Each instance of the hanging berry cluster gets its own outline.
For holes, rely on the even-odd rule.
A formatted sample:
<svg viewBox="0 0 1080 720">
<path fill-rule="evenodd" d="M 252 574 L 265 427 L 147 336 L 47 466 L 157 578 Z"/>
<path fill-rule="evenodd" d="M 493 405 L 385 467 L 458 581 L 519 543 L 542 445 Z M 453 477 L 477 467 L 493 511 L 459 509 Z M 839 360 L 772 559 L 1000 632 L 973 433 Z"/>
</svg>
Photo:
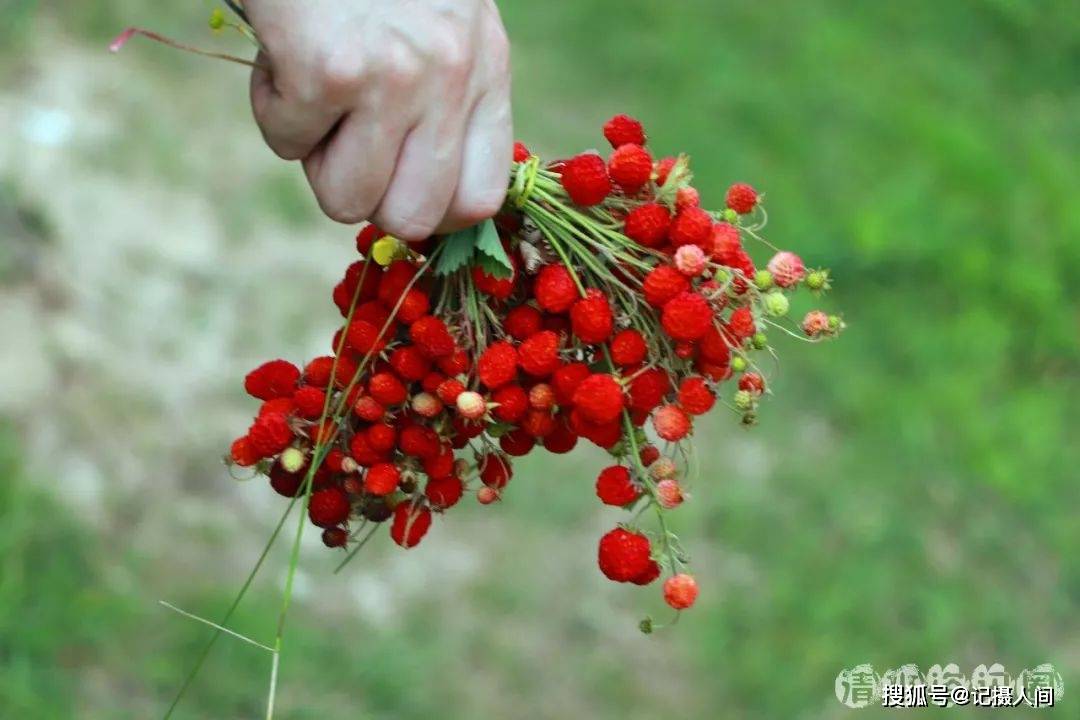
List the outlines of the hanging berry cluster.
<svg viewBox="0 0 1080 720">
<path fill-rule="evenodd" d="M 600 571 L 614 582 L 648 585 L 664 575 L 663 599 L 678 611 L 692 606 L 698 591 L 685 553 L 665 520 L 683 501 L 688 468 L 685 449 L 696 417 L 712 411 L 719 398 L 749 425 L 769 384 L 754 357 L 770 350 L 766 333 L 774 328 L 815 341 L 836 335 L 844 326 L 838 317 L 813 310 L 798 324 L 788 319 L 790 294 L 802 288 L 818 293 L 829 288 L 828 271 L 808 271 L 797 254 L 775 250 L 761 271 L 743 245 L 749 239 L 771 248 L 759 234 L 765 218 L 758 193 L 747 184 L 733 184 L 719 213 L 703 209 L 684 156 L 653 160 L 640 122 L 619 114 L 602 128 L 613 149 L 607 160 L 591 152 L 545 165 L 518 142 L 506 206 L 492 223 L 409 246 L 367 224 L 356 238 L 361 259 L 349 266 L 332 296 L 345 321 L 332 340 L 331 353 L 300 367 L 282 359 L 268 362 L 247 375 L 244 388 L 263 403 L 249 431 L 232 444 L 231 463 L 263 470 L 280 495 L 304 498 L 308 515 L 328 547 L 359 549 L 378 525 L 387 523 L 393 541 L 407 549 L 423 540 L 434 520 L 472 491 L 482 505 L 501 499 L 513 477 L 514 459 L 535 451 L 567 454 L 583 439 L 609 451 L 613 460 L 595 478 L 598 501 L 632 511 L 627 520 L 599 538 L 597 554 Z M 646 530 L 641 519 L 652 516 L 656 525 Z"/>
</svg>

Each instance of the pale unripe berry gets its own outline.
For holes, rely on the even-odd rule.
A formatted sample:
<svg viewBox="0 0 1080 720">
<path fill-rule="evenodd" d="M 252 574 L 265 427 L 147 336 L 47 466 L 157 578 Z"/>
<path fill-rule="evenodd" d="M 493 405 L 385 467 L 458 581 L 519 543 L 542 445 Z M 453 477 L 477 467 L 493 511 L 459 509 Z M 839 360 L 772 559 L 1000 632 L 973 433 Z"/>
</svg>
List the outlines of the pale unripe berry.
<svg viewBox="0 0 1080 720">
<path fill-rule="evenodd" d="M 742 372 L 747 369 L 748 365 L 747 361 L 744 357 L 736 355 L 735 357 L 731 358 L 730 365 L 733 372 L 738 373 Z"/>
<path fill-rule="evenodd" d="M 760 270 L 755 273 L 754 280 L 755 286 L 760 290 L 767 290 L 773 287 L 774 283 L 773 274 L 768 270 Z"/>
<path fill-rule="evenodd" d="M 672 509 L 678 506 L 683 502 L 684 498 L 680 485 L 675 479 L 667 478 L 657 483 L 656 491 L 659 504 L 666 509 Z"/>
<path fill-rule="evenodd" d="M 531 388 L 529 395 L 529 404 L 531 408 L 538 410 L 550 410 L 555 404 L 555 399 L 554 392 L 551 386 L 546 383 L 539 383 Z"/>
<path fill-rule="evenodd" d="M 476 420 L 482 418 L 487 410 L 486 401 L 479 393 L 472 391 L 465 391 L 458 395 L 456 402 L 457 409 L 460 415 L 467 419 Z"/>
<path fill-rule="evenodd" d="M 500 498 L 499 491 L 494 488 L 484 485 L 477 490 L 477 499 L 481 504 L 486 505 L 496 502 Z"/>
<path fill-rule="evenodd" d="M 289 447 L 281 453 L 280 460 L 281 465 L 284 470 L 289 473 L 297 473 L 306 465 L 306 456 L 302 451 L 294 447 Z"/>
<path fill-rule="evenodd" d="M 754 401 L 753 395 L 749 391 L 743 390 L 739 390 L 734 395 L 733 400 L 735 407 L 741 411 L 745 411 L 749 410 L 753 407 Z"/>
<path fill-rule="evenodd" d="M 695 277 L 701 274 L 704 270 L 706 266 L 706 259 L 703 249 L 695 245 L 690 244 L 679 247 L 676 251 L 674 257 L 674 263 L 679 272 L 688 277 Z"/>
<path fill-rule="evenodd" d="M 790 303 L 788 298 L 781 290 L 773 290 L 764 295 L 763 302 L 766 312 L 773 317 L 781 317 L 787 314 L 790 307 Z"/>
<path fill-rule="evenodd" d="M 649 468 L 650 475 L 655 481 L 660 481 L 665 479 L 674 478 L 677 473 L 677 467 L 674 461 L 668 457 L 659 457 Z"/>
<path fill-rule="evenodd" d="M 432 418 L 438 415 L 442 411 L 444 406 L 442 401 L 432 393 L 422 392 L 416 395 L 412 398 L 411 405 L 413 411 L 422 417 L 427 418 Z"/>
</svg>

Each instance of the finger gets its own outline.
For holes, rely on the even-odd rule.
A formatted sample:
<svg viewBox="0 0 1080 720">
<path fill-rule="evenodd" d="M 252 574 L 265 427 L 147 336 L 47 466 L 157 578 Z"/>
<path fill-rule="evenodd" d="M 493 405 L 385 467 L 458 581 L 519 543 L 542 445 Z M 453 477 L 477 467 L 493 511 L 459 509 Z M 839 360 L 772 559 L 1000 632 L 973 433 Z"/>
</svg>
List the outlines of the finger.
<svg viewBox="0 0 1080 720">
<path fill-rule="evenodd" d="M 304 102 L 284 96 L 277 88 L 272 70 L 268 70 L 269 62 L 265 55 L 260 54 L 258 60 L 261 64 L 253 70 L 251 77 L 250 96 L 254 117 L 268 146 L 281 157 L 288 160 L 300 159 L 307 156 L 318 142 L 330 131 L 341 116 L 341 111 L 325 103 L 314 103 Z"/>
<path fill-rule="evenodd" d="M 509 88 L 508 83 L 502 83 L 481 98 L 474 108 L 465 133 L 462 164 L 456 190 L 447 213 L 439 225 L 438 232 L 446 233 L 472 225 L 497 213 L 503 202 L 507 191 L 509 170 L 511 165 L 513 137 Z"/>
<path fill-rule="evenodd" d="M 454 194 L 460 172 L 465 118 L 458 101 L 432 103 L 427 117 L 410 132 L 404 143 L 389 187 L 373 218 L 373 222 L 389 233 L 407 240 L 421 240 L 430 236 L 444 217 Z"/>
<path fill-rule="evenodd" d="M 335 132 L 313 150 L 304 160 L 304 166 L 309 182 L 324 213 L 338 222 L 353 224 L 370 218 L 387 191 L 408 126 L 391 113 L 369 113 L 354 111 L 345 118 Z"/>
</svg>

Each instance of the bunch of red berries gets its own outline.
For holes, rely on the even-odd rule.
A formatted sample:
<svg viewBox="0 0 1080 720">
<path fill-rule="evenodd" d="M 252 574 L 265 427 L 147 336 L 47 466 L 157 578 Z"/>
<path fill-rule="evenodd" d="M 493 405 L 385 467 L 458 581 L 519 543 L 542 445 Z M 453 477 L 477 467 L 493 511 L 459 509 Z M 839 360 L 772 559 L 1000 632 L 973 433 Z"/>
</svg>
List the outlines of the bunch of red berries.
<svg viewBox="0 0 1080 720">
<path fill-rule="evenodd" d="M 306 499 L 307 514 L 328 547 L 358 546 L 366 529 L 388 521 L 392 540 L 407 549 L 422 541 L 436 516 L 457 504 L 471 487 L 483 505 L 500 499 L 513 475 L 513 459 L 537 450 L 567 454 L 583 439 L 610 451 L 613 463 L 599 472 L 594 488 L 600 502 L 634 511 L 633 519 L 603 535 L 597 548 L 600 571 L 613 581 L 647 585 L 667 573 L 663 598 L 678 611 L 693 605 L 698 591 L 677 538 L 666 528 L 665 515 L 683 503 L 687 468 L 678 449 L 692 434 L 694 418 L 712 410 L 720 399 L 750 425 L 769 384 L 753 357 L 769 348 L 767 332 L 774 327 L 815 341 L 840 332 L 841 319 L 814 310 L 799 323 L 788 321 L 789 295 L 802 287 L 819 293 L 829 287 L 827 271 L 808 271 L 797 254 L 773 250 L 765 269 L 758 269 L 743 240 L 759 240 L 764 218 L 758 193 L 747 184 L 732 185 L 720 212 L 703 209 L 684 156 L 653 160 L 640 122 L 620 114 L 603 127 L 614 150 L 606 161 L 595 152 L 544 165 L 518 142 L 506 206 L 492 224 L 409 247 L 368 224 L 356 237 L 361 259 L 349 266 L 332 296 L 345 321 L 332 340 L 333 354 L 314 359 L 302 369 L 284 360 L 269 361 L 246 376 L 245 389 L 263 403 L 250 429 L 232 445 L 231 462 L 265 471 L 275 492 Z M 659 527 L 648 533 L 636 520 L 651 507 Z M 726 394 L 721 386 L 730 379 L 737 387 Z"/>
</svg>

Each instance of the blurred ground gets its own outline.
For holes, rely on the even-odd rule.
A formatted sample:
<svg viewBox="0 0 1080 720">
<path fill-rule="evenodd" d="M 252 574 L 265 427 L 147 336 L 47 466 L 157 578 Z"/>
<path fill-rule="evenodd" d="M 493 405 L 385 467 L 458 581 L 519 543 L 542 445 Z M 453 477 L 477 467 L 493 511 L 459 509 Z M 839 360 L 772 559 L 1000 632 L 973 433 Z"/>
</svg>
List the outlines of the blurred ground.
<svg viewBox="0 0 1080 720">
<path fill-rule="evenodd" d="M 777 339 L 784 363 L 759 427 L 747 435 L 725 416 L 703 430 L 702 472 L 680 524 L 704 587 L 702 602 L 672 631 L 648 638 L 635 633 L 636 619 L 659 610 L 653 591 L 613 587 L 594 572 L 594 537 L 618 518 L 589 500 L 599 454 L 530 459 L 501 506 L 462 509 L 438 524 L 429 541 L 407 555 L 380 543 L 340 577 L 330 576 L 335 558 L 310 544 L 286 643 L 281 717 L 476 718 L 827 718 L 841 715 L 832 682 L 844 667 L 1000 663 L 1013 671 L 1051 661 L 1065 675 L 1066 697 L 1056 714 L 1075 717 L 1080 688 L 1079 441 L 1080 307 L 1071 291 L 1080 282 L 1080 26 L 1068 3 L 679 3 L 589 1 L 563 5 L 503 4 L 515 45 L 517 133 L 543 154 L 599 145 L 599 123 L 618 110 L 641 116 L 658 151 L 690 151 L 704 198 L 715 203 L 731 180 L 748 180 L 768 192 L 771 239 L 835 270 L 838 288 L 828 307 L 844 310 L 851 329 L 841 342 L 815 349 Z M 223 471 L 219 455 L 253 410 L 236 380 L 261 359 L 319 354 L 335 320 L 328 290 L 351 255 L 351 233 L 319 217 L 298 172 L 266 151 L 248 117 L 244 71 L 137 43 L 115 58 L 103 49 L 117 29 L 134 22 L 207 44 L 231 42 L 201 34 L 209 3 L 153 8 L 135 2 L 77 3 L 14 1 L 0 35 L 0 509 L 0 718 L 158 717 L 206 637 L 204 629 L 155 605 L 162 598 L 205 616 L 219 617 L 283 508 L 261 481 L 236 482 Z M 185 718 L 255 717 L 261 712 L 269 663 L 259 650 L 223 641 L 182 708 Z M 285 560 L 276 554 L 237 619 L 242 633 L 271 637 Z"/>
</svg>

